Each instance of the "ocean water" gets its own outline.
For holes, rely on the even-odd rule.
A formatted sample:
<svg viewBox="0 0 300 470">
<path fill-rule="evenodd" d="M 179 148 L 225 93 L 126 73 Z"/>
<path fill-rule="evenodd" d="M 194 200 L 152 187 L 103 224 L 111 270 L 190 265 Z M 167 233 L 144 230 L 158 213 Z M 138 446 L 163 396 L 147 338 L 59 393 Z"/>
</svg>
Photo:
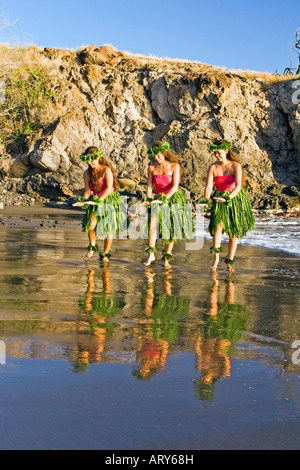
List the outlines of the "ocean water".
<svg viewBox="0 0 300 470">
<path fill-rule="evenodd" d="M 147 268 L 143 265 L 145 240 L 122 239 L 113 241 L 111 261 L 106 265 L 95 256 L 86 261 L 87 236 L 81 230 L 81 212 L 29 208 L 19 208 L 0 227 L 0 401 L 1 405 L 0 450 L 103 450 L 104 454 L 110 450 L 185 450 L 214 449 L 300 449 L 300 309 L 299 220 L 258 216 L 255 230 L 239 245 L 237 268 L 233 274 L 227 274 L 223 254 L 218 273 L 210 273 L 211 255 L 209 249 L 211 242 L 204 226 L 200 231 L 206 238 L 201 249 L 187 250 L 183 241 L 175 245 L 172 270 L 165 270 L 161 261 L 163 245 L 159 242 L 156 262 Z M 291 249 L 298 245 L 297 255 L 252 246 L 265 244 L 270 248 Z"/>
<path fill-rule="evenodd" d="M 283 251 L 291 254 L 300 255 L 300 218 L 287 218 L 280 216 L 269 214 L 256 216 L 256 220 L 255 229 L 247 234 L 239 243 L 246 245 L 256 246 Z M 207 231 L 208 223 L 209 223 L 208 219 L 204 219 L 204 223 L 202 223 L 197 228 L 196 232 L 197 236 L 202 236 L 206 239 L 211 238 Z M 224 235 L 224 240 L 229 238 L 225 235 Z"/>
</svg>

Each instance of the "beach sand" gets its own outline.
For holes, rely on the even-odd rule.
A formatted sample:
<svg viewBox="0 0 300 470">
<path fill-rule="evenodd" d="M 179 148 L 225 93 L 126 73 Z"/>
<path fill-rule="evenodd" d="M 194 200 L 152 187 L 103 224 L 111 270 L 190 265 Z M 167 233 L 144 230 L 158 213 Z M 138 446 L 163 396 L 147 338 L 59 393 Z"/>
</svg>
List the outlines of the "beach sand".
<svg viewBox="0 0 300 470">
<path fill-rule="evenodd" d="M 300 445 L 300 362 L 294 342 L 300 339 L 300 257 L 279 251 L 244 245 L 238 246 L 236 272 L 229 276 L 225 269 L 226 243 L 217 275 L 213 276 L 209 269 L 211 239 L 206 239 L 201 250 L 187 250 L 183 241 L 176 245 L 171 270 L 166 272 L 160 258 L 162 247 L 160 243 L 156 262 L 149 268 L 144 267 L 144 240 L 118 239 L 113 242 L 111 262 L 104 266 L 95 256 L 86 261 L 87 236 L 81 230 L 82 211 L 65 208 L 32 207 L 5 207 L 0 213 L 0 288 L 0 343 L 5 349 L 5 356 L 0 354 L 0 398 L 1 402 L 0 449 L 38 449 L 162 450 L 241 449 L 298 449 Z"/>
</svg>

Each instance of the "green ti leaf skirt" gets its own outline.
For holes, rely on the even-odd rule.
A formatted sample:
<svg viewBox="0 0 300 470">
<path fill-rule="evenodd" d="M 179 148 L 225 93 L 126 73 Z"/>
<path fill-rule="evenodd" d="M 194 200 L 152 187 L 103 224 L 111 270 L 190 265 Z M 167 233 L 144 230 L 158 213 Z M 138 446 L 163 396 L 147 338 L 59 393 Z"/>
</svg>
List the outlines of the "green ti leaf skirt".
<svg viewBox="0 0 300 470">
<path fill-rule="evenodd" d="M 212 199 L 211 216 L 208 230 L 213 237 L 221 223 L 223 226 L 223 233 L 227 234 L 229 238 L 236 237 L 241 238 L 245 236 L 249 230 L 253 230 L 255 223 L 255 219 L 252 210 L 248 193 L 246 189 L 242 188 L 235 197 L 231 199 L 229 204 L 227 203 L 218 202 Z M 222 191 L 216 190 L 212 197 L 223 197 L 230 194 L 230 191 Z"/>
<path fill-rule="evenodd" d="M 94 195 L 91 199 L 99 203 L 96 205 L 87 205 L 83 207 L 86 211 L 82 221 L 82 230 L 87 233 L 89 232 L 93 216 L 95 215 L 97 220 L 96 233 L 98 238 L 103 239 L 110 235 L 126 230 L 128 222 L 126 207 L 118 192 L 113 191 L 102 201 Z"/>
<path fill-rule="evenodd" d="M 192 209 L 188 202 L 184 193 L 182 190 L 177 190 L 167 201 L 166 203 L 148 205 L 148 220 L 142 230 L 145 238 L 148 236 L 151 223 L 155 218 L 157 226 L 157 237 L 161 239 L 166 245 L 172 241 L 177 242 L 182 239 L 191 240 L 194 236 L 195 229 L 194 218 L 192 214 Z"/>
</svg>

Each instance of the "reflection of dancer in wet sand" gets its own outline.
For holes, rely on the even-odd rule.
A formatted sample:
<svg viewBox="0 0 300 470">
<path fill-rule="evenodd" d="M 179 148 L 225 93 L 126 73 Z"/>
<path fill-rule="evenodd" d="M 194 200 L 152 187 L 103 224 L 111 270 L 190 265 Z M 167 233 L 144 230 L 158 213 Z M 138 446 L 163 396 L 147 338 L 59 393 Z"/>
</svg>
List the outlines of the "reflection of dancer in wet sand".
<svg viewBox="0 0 300 470">
<path fill-rule="evenodd" d="M 141 364 L 138 370 L 134 371 L 133 374 L 138 378 L 147 379 L 151 379 L 153 373 L 161 371 L 164 367 L 167 359 L 169 347 L 168 341 L 163 338 L 154 338 L 152 326 L 153 320 L 151 316 L 153 308 L 154 298 L 154 274 L 146 271 L 147 283 L 145 302 L 145 311 L 147 318 L 138 322 L 145 325 L 138 334 L 137 359 Z"/>
<path fill-rule="evenodd" d="M 87 289 L 84 300 L 79 304 L 85 313 L 80 317 L 79 326 L 79 332 L 85 336 L 81 336 L 79 360 L 77 360 L 77 369 L 80 364 L 82 369 L 93 362 L 97 362 L 101 361 L 101 354 L 103 354 L 105 342 L 107 337 L 116 326 L 114 322 L 108 322 L 107 319 L 117 315 L 122 305 L 119 301 L 111 292 L 111 288 L 109 272 L 109 267 L 105 264 L 102 273 L 103 290 L 99 292 L 95 292 L 95 282 L 94 278 L 95 274 L 94 270 L 90 269 L 88 273 L 87 284 Z"/>
<path fill-rule="evenodd" d="M 196 368 L 203 373 L 200 379 L 195 382 L 195 391 L 197 396 L 202 399 L 211 400 L 214 394 L 214 385 L 216 381 L 222 378 L 230 376 L 231 368 L 231 357 L 234 344 L 239 340 L 246 325 L 248 316 L 246 307 L 235 303 L 235 299 L 234 284 L 230 278 L 226 282 L 226 286 L 225 301 L 222 303 L 218 302 L 218 298 L 219 282 L 217 278 L 217 274 L 213 273 L 214 286 L 211 293 L 210 302 L 209 315 L 208 319 L 199 333 L 195 343 L 196 361 Z"/>
<path fill-rule="evenodd" d="M 95 251 L 98 251 L 97 236 L 104 240 L 104 251 L 100 253 L 100 260 L 108 261 L 111 255 L 109 254 L 111 248 L 114 234 L 120 231 L 122 225 L 121 220 L 125 219 L 126 215 L 124 211 L 120 209 L 120 200 L 118 190 L 118 182 L 113 168 L 107 160 L 103 156 L 102 151 L 95 147 L 88 147 L 80 157 L 80 159 L 88 164 L 88 168 L 83 172 L 85 188 L 84 197 L 79 199 L 73 206 L 82 207 L 87 210 L 82 222 L 83 231 L 88 232 L 89 244 L 87 255 L 89 259 Z"/>
<path fill-rule="evenodd" d="M 158 296 L 154 291 L 154 273 L 145 271 L 147 282 L 146 293 L 143 307 L 147 318 L 139 320 L 137 358 L 140 363 L 139 368 L 132 373 L 138 378 L 150 380 L 153 374 L 161 371 L 165 366 L 169 350 L 169 345 L 178 339 L 182 324 L 189 308 L 189 298 L 177 296 L 172 294 L 171 276 L 171 271 L 166 271 L 164 282 L 164 292 Z"/>
<path fill-rule="evenodd" d="M 210 233 L 213 237 L 213 245 L 210 252 L 214 254 L 214 260 L 211 266 L 212 271 L 216 270 L 219 262 L 219 254 L 222 250 L 221 244 L 223 231 L 229 236 L 228 254 L 224 261 L 231 272 L 236 261 L 235 256 L 237 247 L 238 239 L 246 235 L 247 231 L 253 230 L 255 222 L 248 194 L 245 188 L 245 179 L 242 168 L 235 155 L 231 149 L 232 145 L 230 142 L 222 140 L 210 146 L 210 149 L 218 160 L 209 167 L 203 203 L 208 204 L 215 182 L 216 190 L 213 195 L 209 228 Z"/>
<path fill-rule="evenodd" d="M 193 225 L 191 213 L 185 196 L 182 190 L 178 189 L 181 177 L 181 167 L 179 163 L 179 158 L 171 151 L 168 143 L 163 143 L 157 140 L 152 148 L 148 148 L 148 155 L 155 160 L 148 167 L 148 181 L 146 197 L 143 203 L 148 206 L 148 227 L 149 243 L 145 249 L 148 254 L 148 260 L 144 263 L 147 267 L 155 260 L 156 244 L 156 239 L 158 235 L 166 246 L 162 258 L 165 263 L 165 267 L 170 267 L 169 262 L 173 257 L 172 251 L 175 242 L 183 238 L 192 238 L 193 234 Z M 152 199 L 153 187 L 155 188 L 156 196 Z"/>
</svg>

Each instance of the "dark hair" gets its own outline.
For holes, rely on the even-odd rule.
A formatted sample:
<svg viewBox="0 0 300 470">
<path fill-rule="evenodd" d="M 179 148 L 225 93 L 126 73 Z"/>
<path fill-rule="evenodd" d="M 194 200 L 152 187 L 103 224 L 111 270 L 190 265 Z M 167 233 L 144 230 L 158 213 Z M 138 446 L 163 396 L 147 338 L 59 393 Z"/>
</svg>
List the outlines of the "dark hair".
<svg viewBox="0 0 300 470">
<path fill-rule="evenodd" d="M 103 156 L 102 156 L 98 158 L 98 162 L 102 165 L 109 167 L 111 169 L 113 176 L 113 186 L 115 191 L 119 191 L 119 185 L 114 168 L 113 167 Z M 92 169 L 89 165 L 88 169 L 90 177 L 91 182 L 95 185 L 96 185 L 99 178 L 99 171 Z M 84 155 L 88 155 L 86 156 L 92 155 L 98 151 L 98 147 L 92 146 L 90 147 L 89 147 L 84 151 Z"/>
<path fill-rule="evenodd" d="M 231 147 L 230 149 L 228 149 L 226 158 L 231 161 L 239 163 L 241 165 L 242 173 L 242 187 L 245 187 L 246 183 L 246 179 L 244 173 L 243 168 L 239 160 L 236 155 L 233 151 Z M 219 146 L 220 145 L 223 143 L 228 142 L 227 140 L 223 139 L 219 140 L 214 141 L 214 144 Z"/>
<path fill-rule="evenodd" d="M 172 163 L 178 163 L 180 166 L 180 178 L 181 176 L 181 167 L 180 163 L 182 160 L 180 157 L 171 150 L 169 150 L 165 152 L 162 152 L 165 157 L 165 159 Z M 154 141 L 153 146 L 153 148 L 158 148 L 162 146 L 164 142 L 160 141 Z"/>
<path fill-rule="evenodd" d="M 98 147 L 92 146 L 90 147 L 88 147 L 83 153 L 83 154 L 88 156 L 92 155 L 98 151 L 99 150 Z"/>
</svg>

